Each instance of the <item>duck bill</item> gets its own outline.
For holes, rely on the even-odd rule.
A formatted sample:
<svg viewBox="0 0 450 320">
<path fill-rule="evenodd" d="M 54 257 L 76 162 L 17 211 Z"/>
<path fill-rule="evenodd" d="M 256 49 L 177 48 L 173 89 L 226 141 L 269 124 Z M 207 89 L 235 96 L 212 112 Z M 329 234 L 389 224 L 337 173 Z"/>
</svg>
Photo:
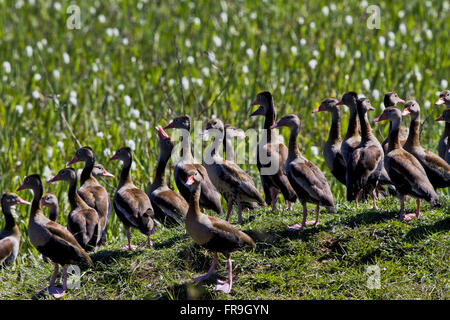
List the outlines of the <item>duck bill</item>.
<svg viewBox="0 0 450 320">
<path fill-rule="evenodd" d="M 102 175 L 104 177 L 114 178 L 114 175 L 110 173 L 105 169 L 104 168 Z"/>
<path fill-rule="evenodd" d="M 410 110 L 407 108 L 405 108 L 402 113 L 401 115 L 404 116 L 406 116 L 410 114 Z"/>
<path fill-rule="evenodd" d="M 198 134 L 202 136 L 207 134 L 209 129 L 205 129 Z"/>
<path fill-rule="evenodd" d="M 175 127 L 174 126 L 173 120 L 172 122 L 168 124 L 168 125 L 164 127 L 164 130 L 170 129 Z"/>
<path fill-rule="evenodd" d="M 404 100 L 400 98 L 398 100 L 399 103 L 405 103 L 405 100 Z"/>
<path fill-rule="evenodd" d="M 16 191 L 20 191 L 22 190 L 29 189 L 24 185 L 22 184 Z"/>
<path fill-rule="evenodd" d="M 435 102 L 435 105 L 441 105 L 445 103 L 444 99 L 445 98 L 441 97 Z"/>
<path fill-rule="evenodd" d="M 256 98 L 251 104 L 251 106 L 259 105 L 258 104 L 258 102 Z"/>
<path fill-rule="evenodd" d="M 270 129 L 274 129 L 279 127 L 281 125 L 278 123 L 273 124 L 270 128 Z"/>
<path fill-rule="evenodd" d="M 164 139 L 170 138 L 169 137 L 167 133 L 166 133 L 162 127 L 159 126 L 156 128 L 159 138 Z"/>
<path fill-rule="evenodd" d="M 22 199 L 23 198 L 18 197 L 18 201 L 17 204 L 30 205 L 31 203 Z"/>
<path fill-rule="evenodd" d="M 79 162 L 79 159 L 75 156 L 72 160 L 67 163 L 67 166 L 69 166 L 75 163 Z"/>
<path fill-rule="evenodd" d="M 56 176 L 51 179 L 47 181 L 47 183 L 51 183 L 61 180 L 58 175 Z"/>
<path fill-rule="evenodd" d="M 444 121 L 444 116 L 442 115 L 436 119 L 435 120 L 436 122 L 440 121 Z"/>
<path fill-rule="evenodd" d="M 385 113 L 381 114 L 378 118 L 376 118 L 372 121 L 376 122 L 379 122 L 385 120 L 387 120 L 387 117 Z"/>
<path fill-rule="evenodd" d="M 118 160 L 118 158 L 117 154 L 114 154 L 111 158 L 110 157 L 108 161 Z"/>
<path fill-rule="evenodd" d="M 236 131 L 235 136 L 236 137 L 242 139 L 246 137 L 246 134 L 242 131 Z"/>
<path fill-rule="evenodd" d="M 368 109 L 369 111 L 373 111 L 376 109 L 372 106 L 369 106 Z"/>
<path fill-rule="evenodd" d="M 322 111 L 326 111 L 326 109 L 324 105 L 322 103 L 320 106 L 312 111 L 312 113 L 316 113 Z"/>
<path fill-rule="evenodd" d="M 344 104 L 342 100 L 338 102 L 337 101 L 336 105 L 343 105 Z"/>
<path fill-rule="evenodd" d="M 192 185 L 194 182 L 194 178 L 193 176 L 189 176 L 186 181 L 186 185 Z"/>
</svg>

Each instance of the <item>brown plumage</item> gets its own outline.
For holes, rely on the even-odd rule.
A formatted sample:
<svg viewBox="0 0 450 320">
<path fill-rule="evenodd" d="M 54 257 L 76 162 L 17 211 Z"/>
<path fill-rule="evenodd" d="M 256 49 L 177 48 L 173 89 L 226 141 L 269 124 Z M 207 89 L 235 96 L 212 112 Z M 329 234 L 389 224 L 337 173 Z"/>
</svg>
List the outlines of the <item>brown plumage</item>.
<svg viewBox="0 0 450 320">
<path fill-rule="evenodd" d="M 165 170 L 168 160 L 170 159 L 174 144 L 170 137 L 165 132 L 161 127 L 157 127 L 157 132 L 159 140 L 160 150 L 159 158 L 153 182 L 149 187 L 147 193 L 151 201 L 155 214 L 155 218 L 166 226 L 177 225 L 183 223 L 188 209 L 188 204 L 183 197 L 168 187 L 165 175 Z"/>
<path fill-rule="evenodd" d="M 438 197 L 426 174 L 425 170 L 417 159 L 411 154 L 402 148 L 399 136 L 399 129 L 401 126 L 401 111 L 394 107 L 389 107 L 384 110 L 380 117 L 376 118 L 373 122 L 377 122 L 388 119 L 391 123 L 391 130 L 389 136 L 388 152 L 385 156 L 385 165 L 391 179 L 396 188 L 401 200 L 400 220 L 410 220 L 414 215 L 404 215 L 404 195 L 410 195 L 417 198 L 417 210 L 415 216 L 419 219 L 420 213 L 420 198 L 430 202 L 430 207 L 439 206 Z"/>
<path fill-rule="evenodd" d="M 405 103 L 404 99 L 399 98 L 398 94 L 395 92 L 389 92 L 385 94 L 384 99 L 384 104 L 385 108 L 391 107 L 395 107 L 398 103 Z M 402 146 L 403 146 L 407 139 L 408 134 L 407 133 L 403 128 L 404 127 L 400 127 L 399 132 L 399 140 Z M 389 134 L 388 132 L 388 135 L 381 145 L 382 145 L 384 153 L 386 154 L 388 148 Z M 391 131 L 392 123 L 390 123 L 389 126 L 389 132 Z"/>
<path fill-rule="evenodd" d="M 185 200 L 188 201 L 190 196 L 191 190 L 185 183 L 188 176 L 187 172 L 194 169 L 200 171 L 205 178 L 202 182 L 200 205 L 203 209 L 210 209 L 221 215 L 223 214 L 219 193 L 217 191 L 214 185 L 209 178 L 206 170 L 202 164 L 196 163 L 191 150 L 191 144 L 190 133 L 191 125 L 189 116 L 181 116 L 174 118 L 170 124 L 164 127 L 164 130 L 174 128 L 180 129 L 182 140 L 181 158 L 174 167 L 174 179 L 177 186 L 178 190 Z"/>
<path fill-rule="evenodd" d="M 68 229 L 53 221 L 47 218 L 43 213 L 40 206 L 40 201 L 43 194 L 43 186 L 39 175 L 34 174 L 26 177 L 22 185 L 17 190 L 31 189 L 34 193 L 34 197 L 32 202 L 28 227 L 28 234 L 31 244 L 42 254 L 54 262 L 55 268 L 50 284 L 49 291 L 52 293 L 62 293 L 54 288 L 59 265 L 63 266 L 63 293 L 67 287 L 67 274 L 65 266 L 68 264 L 80 265 L 78 264 L 87 264 L 93 266 L 93 262 L 87 253 L 78 243 L 74 236 L 70 233 Z"/>
<path fill-rule="evenodd" d="M 93 151 L 89 146 L 78 149 L 74 157 L 67 165 L 70 165 L 80 161 L 85 161 L 85 166 L 81 174 L 80 181 L 80 187 L 77 192 L 87 205 L 96 210 L 99 218 L 100 236 L 98 244 L 105 242 L 108 223 L 111 211 L 109 197 L 105 188 L 101 185 L 99 183 L 92 173 L 95 163 L 95 156 Z"/>
<path fill-rule="evenodd" d="M 348 157 L 347 162 L 346 182 L 347 194 L 347 200 L 351 201 L 355 200 L 358 208 L 358 202 L 363 192 L 372 193 L 374 209 L 376 206 L 375 188 L 377 187 L 380 175 L 383 169 L 383 160 L 384 156 L 382 147 L 372 132 L 368 119 L 367 112 L 374 109 L 367 98 L 362 98 L 357 100 L 357 106 L 358 114 L 361 130 L 361 142 Z"/>
<path fill-rule="evenodd" d="M 449 164 L 450 164 L 450 143 L 449 145 L 450 139 L 450 108 L 446 108 L 448 109 L 444 110 L 442 116 L 436 119 L 436 121 L 445 121 L 445 129 L 443 137 L 441 137 L 442 143 L 442 150 L 439 150 L 439 154 L 443 154 L 442 155 L 445 161 Z"/>
<path fill-rule="evenodd" d="M 249 115 L 254 116 L 260 115 L 265 117 L 264 126 L 264 134 L 258 145 L 257 152 L 257 166 L 260 173 L 261 182 L 264 192 L 266 204 L 272 204 L 272 209 L 275 210 L 279 193 L 282 193 L 287 205 L 288 210 L 292 210 L 292 202 L 295 202 L 297 198 L 296 194 L 289 181 L 286 175 L 285 168 L 286 162 L 288 155 L 288 149 L 279 139 L 276 130 L 271 130 L 270 127 L 275 124 L 276 118 L 276 113 L 273 98 L 270 92 L 266 91 L 258 94 L 255 101 L 250 106 L 259 105 L 259 108 Z"/>
<path fill-rule="evenodd" d="M 126 249 L 130 250 L 134 249 L 131 245 L 131 236 L 129 228 L 132 227 L 140 230 L 140 232 L 147 236 L 147 246 L 152 247 L 152 243 L 149 237 L 155 232 L 154 217 L 154 212 L 149 198 L 146 193 L 139 189 L 133 184 L 130 172 L 133 159 L 131 149 L 128 147 L 123 147 L 118 149 L 114 155 L 108 161 L 119 160 L 123 162 L 123 167 L 121 171 L 119 183 L 117 190 L 114 195 L 113 204 L 116 213 L 126 229 L 128 242 Z"/>
<path fill-rule="evenodd" d="M 252 178 L 234 162 L 223 159 L 219 152 L 220 148 L 223 144 L 224 136 L 225 135 L 223 122 L 219 119 L 213 119 L 207 122 L 206 128 L 201 134 L 212 132 L 216 136 L 209 151 L 207 150 L 204 159 L 204 165 L 207 171 L 209 177 L 216 188 L 227 201 L 227 215 L 226 219 L 228 222 L 232 210 L 233 202 L 238 206 L 238 222 L 242 225 L 242 211 L 243 207 L 242 203 L 246 202 L 248 203 L 255 202 L 264 207 L 266 204 L 260 193 L 256 188 Z"/>
<path fill-rule="evenodd" d="M 430 151 L 423 148 L 420 143 L 420 106 L 415 100 L 410 100 L 405 103 L 405 108 L 401 116 L 411 115 L 411 122 L 407 141 L 403 146 L 403 148 L 414 156 L 420 163 L 425 170 L 426 173 L 429 180 L 435 189 L 440 188 L 445 188 L 450 186 L 450 165 L 442 158 Z"/>
<path fill-rule="evenodd" d="M 22 199 L 17 195 L 13 193 L 4 193 L 1 199 L 1 203 L 3 214 L 5 218 L 5 225 L 3 229 L 0 233 L 0 265 L 5 264 L 10 265 L 14 263 L 18 255 L 21 237 L 20 231 L 11 212 L 11 207 L 20 204 L 30 205 L 30 203 Z"/>
<path fill-rule="evenodd" d="M 196 243 L 206 249 L 215 253 L 213 262 L 207 274 L 193 279 L 196 282 L 206 279 L 212 275 L 218 258 L 217 253 L 222 253 L 227 257 L 228 273 L 228 279 L 226 282 L 218 281 L 217 289 L 229 293 L 232 286 L 232 268 L 230 256 L 231 252 L 241 249 L 247 246 L 255 248 L 256 244 L 248 235 L 240 231 L 227 221 L 218 218 L 205 215 L 200 212 L 199 200 L 201 192 L 201 182 L 204 178 L 200 171 L 194 169 L 188 172 L 189 175 L 186 181 L 187 184 L 191 186 L 192 193 L 189 202 L 189 209 L 185 220 L 186 230 Z"/>
<path fill-rule="evenodd" d="M 340 127 L 341 129 L 340 110 L 338 104 L 338 100 L 335 98 L 327 98 L 322 101 L 320 106 L 311 112 L 316 113 L 322 111 L 331 112 L 332 118 L 332 122 L 329 133 L 328 139 L 324 145 L 323 154 L 327 165 L 330 171 L 338 181 L 345 185 L 346 181 L 346 163 L 341 151 L 341 144 Z"/>
<path fill-rule="evenodd" d="M 337 105 L 341 105 L 343 104 L 348 106 L 350 113 L 348 125 L 346 134 L 341 144 L 341 152 L 346 164 L 349 156 L 355 148 L 359 145 L 361 141 L 361 137 L 359 131 L 359 124 L 357 106 L 358 95 L 354 92 L 346 92 L 342 97 L 341 101 L 338 102 Z"/>
<path fill-rule="evenodd" d="M 67 228 L 74 236 L 82 248 L 88 251 L 93 250 L 99 242 L 101 236 L 100 221 L 97 211 L 88 205 L 79 195 L 76 190 L 78 181 L 76 171 L 72 168 L 66 168 L 59 171 L 55 177 L 47 182 L 52 183 L 58 181 L 65 181 L 69 183 L 68 198 L 71 206 L 71 210 L 68 215 L 68 223 Z"/>
<path fill-rule="evenodd" d="M 304 227 L 308 224 L 318 225 L 320 206 L 323 206 L 336 213 L 333 196 L 328 183 L 322 171 L 314 164 L 302 156 L 298 148 L 298 144 L 297 140 L 300 128 L 300 120 L 298 116 L 294 114 L 289 114 L 284 116 L 275 124 L 271 126 L 272 129 L 277 127 L 286 126 L 290 128 L 289 149 L 288 157 L 286 163 L 286 173 L 291 185 L 297 194 L 297 196 L 303 207 L 303 218 L 301 224 L 295 224 L 289 228 L 297 230 Z M 316 210 L 316 220 L 313 222 L 306 221 L 307 213 L 307 202 L 313 203 L 317 205 Z"/>
<path fill-rule="evenodd" d="M 446 121 L 444 130 L 439 140 L 438 147 L 438 153 L 440 157 L 445 159 L 447 156 L 449 152 L 450 144 L 450 122 Z M 438 100 L 436 101 L 435 105 L 445 105 L 448 110 L 450 107 L 450 90 L 445 90 L 443 91 L 442 91 Z M 450 163 L 448 160 L 447 159 L 447 163 Z"/>
</svg>

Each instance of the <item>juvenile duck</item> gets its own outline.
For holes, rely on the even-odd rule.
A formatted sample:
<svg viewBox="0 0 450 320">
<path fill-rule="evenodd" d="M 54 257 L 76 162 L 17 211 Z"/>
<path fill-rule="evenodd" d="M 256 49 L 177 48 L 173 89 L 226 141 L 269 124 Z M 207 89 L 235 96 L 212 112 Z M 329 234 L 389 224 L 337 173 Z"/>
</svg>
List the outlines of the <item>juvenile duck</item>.
<svg viewBox="0 0 450 320">
<path fill-rule="evenodd" d="M 332 193 L 323 173 L 318 167 L 304 157 L 299 150 L 297 140 L 300 128 L 300 120 L 298 116 L 294 114 L 288 114 L 283 117 L 275 124 L 271 126 L 272 129 L 283 126 L 290 127 L 289 151 L 286 163 L 286 173 L 291 185 L 297 194 L 297 196 L 303 207 L 303 216 L 302 223 L 291 226 L 288 228 L 296 230 L 303 228 L 308 224 L 318 225 L 319 220 L 320 206 L 324 206 L 332 212 L 336 212 Z M 306 220 L 307 216 L 307 202 L 313 203 L 317 205 L 316 210 L 316 218 L 314 222 Z"/>
<path fill-rule="evenodd" d="M 41 206 L 44 206 L 49 208 L 49 219 L 52 221 L 56 221 L 59 217 L 59 207 L 58 200 L 55 194 L 51 193 L 47 193 L 42 196 L 41 202 Z"/>
</svg>

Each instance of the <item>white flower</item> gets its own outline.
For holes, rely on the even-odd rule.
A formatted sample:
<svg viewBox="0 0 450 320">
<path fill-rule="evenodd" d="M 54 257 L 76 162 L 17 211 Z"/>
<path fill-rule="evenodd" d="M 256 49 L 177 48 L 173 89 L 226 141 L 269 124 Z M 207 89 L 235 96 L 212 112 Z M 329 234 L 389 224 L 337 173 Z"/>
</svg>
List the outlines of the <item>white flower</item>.
<svg viewBox="0 0 450 320">
<path fill-rule="evenodd" d="M 70 58 L 69 54 L 65 52 L 64 54 L 63 52 L 62 58 L 63 56 L 63 61 L 65 64 L 69 64 L 70 62 Z"/>
<path fill-rule="evenodd" d="M 122 39 L 122 44 L 125 46 L 127 46 L 129 43 L 128 37 L 127 39 L 126 37 Z"/>
<path fill-rule="evenodd" d="M 304 23 L 304 19 L 301 15 L 300 18 L 299 16 L 297 20 L 300 25 L 303 25 Z"/>
<path fill-rule="evenodd" d="M 323 15 L 326 16 L 330 15 L 329 14 L 329 8 L 327 6 L 323 6 L 321 10 Z"/>
<path fill-rule="evenodd" d="M 380 96 L 380 94 L 379 90 L 375 89 L 373 89 L 372 92 L 372 97 L 376 100 L 378 100 Z"/>
<path fill-rule="evenodd" d="M 64 143 L 62 141 L 58 141 L 56 145 L 57 148 L 62 150 L 64 147 Z"/>
<path fill-rule="evenodd" d="M 136 124 L 134 121 L 130 121 L 129 126 L 131 130 L 136 130 L 137 125 Z"/>
<path fill-rule="evenodd" d="M 420 72 L 417 70 L 413 73 L 415 73 L 415 76 L 418 82 L 419 80 L 419 83 L 422 79 L 422 76 Z"/>
<path fill-rule="evenodd" d="M 98 17 L 98 21 L 103 24 L 104 23 L 106 22 L 106 17 L 102 14 L 101 13 Z"/>
<path fill-rule="evenodd" d="M 131 170 L 134 170 L 132 171 L 136 170 L 136 162 L 132 162 L 131 166 Z"/>
<path fill-rule="evenodd" d="M 395 41 L 393 40 L 389 40 L 388 43 L 389 48 L 390 47 L 394 47 L 395 45 Z"/>
<path fill-rule="evenodd" d="M 222 45 L 222 41 L 221 38 L 215 35 L 213 38 L 214 44 L 218 47 L 219 47 Z"/>
<path fill-rule="evenodd" d="M 246 46 L 246 42 L 242 40 L 240 43 L 240 47 L 243 48 Z"/>
<path fill-rule="evenodd" d="M 263 53 L 267 52 L 267 46 L 264 44 L 261 45 L 261 50 Z"/>
<path fill-rule="evenodd" d="M 245 64 L 242 68 L 242 72 L 244 73 L 248 73 L 249 71 L 247 64 L 246 66 Z"/>
<path fill-rule="evenodd" d="M 220 16 L 221 20 L 225 23 L 227 23 L 228 19 L 228 17 L 226 13 L 225 12 L 221 12 Z"/>
<path fill-rule="evenodd" d="M 405 24 L 403 23 L 402 22 L 399 26 L 399 30 L 402 35 L 405 35 L 407 33 L 407 29 Z"/>
<path fill-rule="evenodd" d="M 49 167 L 47 166 L 46 165 L 43 169 L 43 170 L 42 174 L 46 181 L 50 180 L 53 176 L 52 177 L 52 173 Z M 51 159 L 51 154 L 50 157 Z"/>
<path fill-rule="evenodd" d="M 431 40 L 433 38 L 433 34 L 431 30 L 430 29 L 426 29 L 425 32 L 426 37 Z"/>
<path fill-rule="evenodd" d="M 96 133 L 96 136 L 102 139 L 104 138 L 104 133 L 101 131 L 100 131 Z"/>
<path fill-rule="evenodd" d="M 368 6 L 368 2 L 366 0 L 362 0 L 364 1 L 361 1 L 361 6 L 363 7 L 367 7 Z"/>
<path fill-rule="evenodd" d="M 40 81 L 42 77 L 41 76 L 38 72 L 37 74 L 35 74 L 33 78 L 34 78 L 35 81 Z"/>
<path fill-rule="evenodd" d="M 378 53 L 378 54 L 381 60 L 382 59 L 383 60 L 385 58 L 384 51 L 380 50 Z"/>
<path fill-rule="evenodd" d="M 301 38 L 299 42 L 300 46 L 302 46 L 306 45 L 307 41 L 305 40 L 307 39 Z"/>
<path fill-rule="evenodd" d="M 126 88 L 125 87 L 123 84 L 119 84 L 118 86 L 118 90 L 121 91 L 122 91 Z"/>
<path fill-rule="evenodd" d="M 203 80 L 199 78 L 192 78 L 192 80 L 191 78 L 192 82 L 196 83 L 198 86 L 202 86 L 203 84 Z"/>
<path fill-rule="evenodd" d="M 448 81 L 446 79 L 442 79 L 440 84 L 443 89 L 446 89 L 448 86 Z"/>
<path fill-rule="evenodd" d="M 61 4 L 59 2 L 55 2 L 53 5 L 53 6 L 56 11 L 60 11 L 61 9 Z"/>
<path fill-rule="evenodd" d="M 127 95 L 125 95 L 124 98 L 124 103 L 127 107 L 131 106 L 131 97 Z"/>
<path fill-rule="evenodd" d="M 205 67 L 204 66 L 201 70 L 202 72 L 205 77 L 209 77 L 210 76 L 210 72 L 209 68 Z"/>
<path fill-rule="evenodd" d="M 49 146 L 48 148 L 47 146 L 46 153 L 47 159 L 50 159 L 52 157 L 53 153 L 53 148 Z"/>
<path fill-rule="evenodd" d="M 109 157 L 111 154 L 111 150 L 109 148 L 105 148 L 103 151 L 104 158 L 105 157 Z"/>
<path fill-rule="evenodd" d="M 424 102 L 424 106 L 425 108 L 429 108 L 431 106 L 431 102 L 428 100 Z"/>
<path fill-rule="evenodd" d="M 188 90 L 189 88 L 189 79 L 186 77 L 182 77 L 182 83 L 183 89 Z"/>
<path fill-rule="evenodd" d="M 317 156 L 319 153 L 319 148 L 316 146 L 311 146 L 311 152 L 312 156 Z"/>
<path fill-rule="evenodd" d="M 21 105 L 16 105 L 15 110 L 18 114 L 22 114 L 23 112 L 23 106 Z"/>
<path fill-rule="evenodd" d="M 32 97 L 35 99 L 40 99 L 40 93 L 36 90 L 35 89 L 32 93 Z"/>
<path fill-rule="evenodd" d="M 353 20 L 352 16 L 348 15 L 346 16 L 345 17 L 345 22 L 350 25 L 351 24 L 353 24 Z"/>
<path fill-rule="evenodd" d="M 247 54 L 251 59 L 254 55 L 254 53 L 252 49 L 250 48 L 249 47 L 246 51 Z"/>
<path fill-rule="evenodd" d="M 33 104 L 29 102 L 28 102 L 26 106 L 27 110 L 30 111 L 33 109 Z"/>
<path fill-rule="evenodd" d="M 70 96 L 69 99 L 69 101 L 72 105 L 77 106 L 77 97 L 75 96 Z"/>
<path fill-rule="evenodd" d="M 214 52 L 209 52 L 207 53 L 208 55 L 208 59 L 209 59 L 211 63 L 216 64 L 219 62 L 216 59 Z"/>
<path fill-rule="evenodd" d="M 200 18 L 196 17 L 193 19 L 194 24 L 197 25 L 197 26 L 201 24 L 201 22 Z"/>
<path fill-rule="evenodd" d="M 401 9 L 398 13 L 398 16 L 400 19 L 404 17 L 405 16 L 405 12 L 402 10 Z"/>
<path fill-rule="evenodd" d="M 316 57 L 319 55 L 319 52 L 316 50 L 313 50 L 312 54 L 315 58 Z"/>
<path fill-rule="evenodd" d="M 330 6 L 331 11 L 335 11 L 337 8 L 337 6 L 333 3 L 331 3 Z"/>
<path fill-rule="evenodd" d="M 378 39 L 379 44 L 382 46 L 384 46 L 386 41 L 385 37 L 384 36 L 380 36 Z"/>
<path fill-rule="evenodd" d="M 312 59 L 308 62 L 308 65 L 311 69 L 315 69 L 317 65 L 318 62 L 316 61 L 318 60 Z"/>
<path fill-rule="evenodd" d="M 388 32 L 388 37 L 390 40 L 394 40 L 395 38 L 395 34 L 391 31 Z"/>
<path fill-rule="evenodd" d="M 250 15 L 250 17 L 253 21 L 254 20 L 258 17 L 257 16 L 256 12 L 252 12 Z"/>
<path fill-rule="evenodd" d="M 8 61 L 4 61 L 2 65 L 3 68 L 5 73 L 9 74 L 11 71 L 11 65 Z"/>
<path fill-rule="evenodd" d="M 290 50 L 293 55 L 296 56 L 298 54 L 298 50 L 296 46 L 291 46 Z"/>
<path fill-rule="evenodd" d="M 380 109 L 382 112 L 385 108 L 384 102 L 381 102 L 380 105 Z"/>
<path fill-rule="evenodd" d="M 357 60 L 358 59 L 361 57 L 361 51 L 360 50 L 356 50 L 354 56 Z"/>
<path fill-rule="evenodd" d="M 130 146 L 130 149 L 134 151 L 136 147 L 134 140 L 130 140 L 132 139 L 128 140 L 127 139 L 126 143 L 129 148 Z"/>
<path fill-rule="evenodd" d="M 186 38 L 185 42 L 185 46 L 189 48 L 191 47 L 191 43 L 188 38 L 187 40 Z"/>
<path fill-rule="evenodd" d="M 364 79 L 362 83 L 365 90 L 368 91 L 370 88 L 370 83 L 369 79 Z"/>
<path fill-rule="evenodd" d="M 315 29 L 316 25 L 315 22 L 310 22 L 309 28 L 310 27 L 311 29 Z"/>
<path fill-rule="evenodd" d="M 97 63 L 94 62 L 92 65 L 92 71 L 94 72 L 98 72 L 99 69 Z"/>
<path fill-rule="evenodd" d="M 60 74 L 59 70 L 56 69 L 52 71 L 52 74 L 55 79 L 59 79 L 60 78 Z"/>
<path fill-rule="evenodd" d="M 30 46 L 26 46 L 25 51 L 26 51 L 26 55 L 29 57 L 31 57 L 33 54 L 33 48 Z"/>
<path fill-rule="evenodd" d="M 138 118 L 140 117 L 140 111 L 136 109 L 132 108 L 130 109 L 130 113 L 133 117 Z"/>
<path fill-rule="evenodd" d="M 168 84 L 170 85 L 168 86 L 173 86 L 175 84 L 175 80 L 173 79 L 169 79 Z"/>
</svg>

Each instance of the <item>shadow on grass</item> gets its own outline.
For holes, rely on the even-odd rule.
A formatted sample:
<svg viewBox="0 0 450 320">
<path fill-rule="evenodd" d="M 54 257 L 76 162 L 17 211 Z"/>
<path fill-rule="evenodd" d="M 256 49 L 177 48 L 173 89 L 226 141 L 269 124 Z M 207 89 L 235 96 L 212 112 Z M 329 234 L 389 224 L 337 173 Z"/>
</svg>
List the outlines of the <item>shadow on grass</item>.
<svg viewBox="0 0 450 320">
<path fill-rule="evenodd" d="M 137 250 L 131 251 L 118 249 L 116 250 L 100 250 L 90 255 L 91 259 L 93 260 L 94 264 L 100 263 L 105 265 L 112 264 L 117 262 L 117 259 L 125 258 L 129 258 L 143 253 L 145 251 L 143 250 Z"/>
<path fill-rule="evenodd" d="M 445 219 L 428 225 L 420 225 L 410 230 L 405 236 L 403 240 L 411 243 L 420 241 L 421 240 L 432 234 L 444 231 L 450 231 L 450 217 Z"/>
<path fill-rule="evenodd" d="M 394 219 L 398 217 L 399 213 L 398 211 L 388 211 L 368 210 L 355 215 L 348 218 L 344 218 L 341 223 L 349 227 L 353 228 L 359 225 L 364 225 L 375 224 L 383 222 Z"/>
<path fill-rule="evenodd" d="M 166 300 L 209 300 L 217 298 L 214 292 L 207 288 L 207 285 L 211 285 L 216 283 L 217 277 L 214 273 L 209 280 L 203 281 L 199 283 L 195 283 L 191 280 L 180 284 L 176 284 L 172 286 L 166 288 L 166 291 L 163 295 L 155 297 L 150 294 L 145 298 L 149 299 Z"/>
<path fill-rule="evenodd" d="M 154 246 L 155 249 L 160 249 L 172 247 L 175 244 L 181 240 L 183 240 L 187 237 L 186 236 L 185 234 L 177 236 L 176 236 L 169 239 L 163 242 L 159 243 L 155 243 Z"/>
</svg>

